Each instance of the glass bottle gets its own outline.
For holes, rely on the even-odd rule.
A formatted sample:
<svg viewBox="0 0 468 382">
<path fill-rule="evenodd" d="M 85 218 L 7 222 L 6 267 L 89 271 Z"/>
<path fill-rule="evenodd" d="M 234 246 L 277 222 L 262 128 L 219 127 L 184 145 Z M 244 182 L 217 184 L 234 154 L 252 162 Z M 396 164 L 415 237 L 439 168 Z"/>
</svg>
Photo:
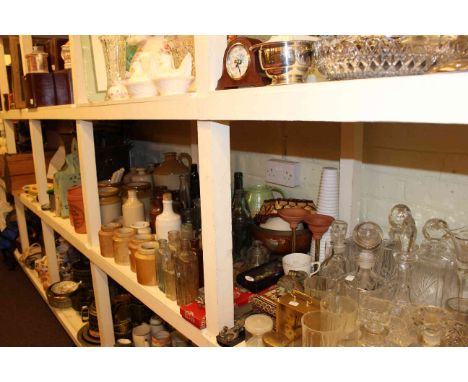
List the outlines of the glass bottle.
<svg viewBox="0 0 468 382">
<path fill-rule="evenodd" d="M 243 188 L 243 177 L 241 172 L 236 172 L 234 175 L 235 186 L 234 187 L 234 193 L 232 203 L 232 224 L 233 258 L 234 262 L 243 261 L 245 252 L 250 245 L 250 234 L 249 229 L 251 222 L 250 214 L 247 203 L 245 199 L 245 192 Z"/>
<path fill-rule="evenodd" d="M 168 243 L 166 239 L 158 239 L 159 246 L 157 258 L 157 271 L 158 287 L 161 291 L 165 293 L 165 264 L 170 256 L 170 251 L 168 247 Z"/>
<path fill-rule="evenodd" d="M 168 232 L 174 230 L 180 231 L 181 225 L 181 217 L 173 211 L 172 198 L 172 194 L 169 192 L 163 194 L 163 213 L 157 216 L 155 223 L 156 232 L 158 239 L 168 239 Z"/>
<path fill-rule="evenodd" d="M 192 200 L 196 199 L 200 199 L 200 188 L 199 179 L 198 168 L 197 164 L 192 164 L 191 166 L 190 181 L 190 196 Z"/>
<path fill-rule="evenodd" d="M 151 201 L 150 218 L 149 217 L 150 222 L 150 226 L 152 231 L 152 233 L 156 233 L 155 224 L 156 217 L 162 213 L 163 211 L 163 193 L 167 191 L 167 187 L 156 187 L 155 190 L 155 199 L 154 197 Z"/>
<path fill-rule="evenodd" d="M 165 260 L 164 266 L 165 288 L 166 297 L 172 300 L 176 300 L 177 296 L 176 287 L 176 281 L 175 264 L 176 258 L 180 250 L 181 243 L 180 238 L 180 231 L 173 230 L 168 233 L 168 238 L 169 256 Z"/>
<path fill-rule="evenodd" d="M 457 297 L 457 280 L 455 255 L 448 242 L 444 237 L 448 228 L 447 223 L 440 219 L 429 219 L 425 224 L 422 230 L 425 239 L 421 243 L 420 248 L 416 251 L 417 261 L 414 266 L 411 279 L 411 299 L 416 304 L 444 307 L 448 298 Z"/>
<path fill-rule="evenodd" d="M 197 238 L 193 238 L 195 239 L 190 240 L 192 255 L 196 256 L 197 260 L 198 266 L 199 283 L 198 288 L 202 288 L 204 285 L 204 278 L 203 257 L 203 253 L 202 249 L 200 245 L 200 240 Z"/>
<path fill-rule="evenodd" d="M 180 182 L 179 191 L 179 195 L 180 201 L 184 210 L 190 209 L 191 207 L 190 181 L 190 174 L 183 174 L 179 176 Z"/>
<path fill-rule="evenodd" d="M 177 303 L 180 306 L 188 304 L 195 300 L 198 295 L 199 276 L 198 273 L 198 259 L 193 254 L 190 247 L 190 243 L 188 239 L 181 239 L 181 249 L 175 259 L 177 301 Z"/>
</svg>

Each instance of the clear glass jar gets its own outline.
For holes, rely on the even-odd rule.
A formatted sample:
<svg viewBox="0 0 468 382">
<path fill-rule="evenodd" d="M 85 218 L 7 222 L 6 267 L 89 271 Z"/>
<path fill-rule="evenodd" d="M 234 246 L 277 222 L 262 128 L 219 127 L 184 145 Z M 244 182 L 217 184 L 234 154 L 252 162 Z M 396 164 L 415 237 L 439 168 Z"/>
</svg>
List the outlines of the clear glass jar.
<svg viewBox="0 0 468 382">
<path fill-rule="evenodd" d="M 113 241 L 114 247 L 114 260 L 117 264 L 122 265 L 129 265 L 130 262 L 129 257 L 130 253 L 129 248 L 129 243 L 135 234 L 135 230 L 131 228 L 127 227 L 123 227 L 118 229 L 114 231 Z"/>
<path fill-rule="evenodd" d="M 265 347 L 262 337 L 265 334 L 273 329 L 273 321 L 271 317 L 267 315 L 263 314 L 255 314 L 246 318 L 244 325 L 246 333 L 245 332 L 246 344 L 247 347 Z"/>
<path fill-rule="evenodd" d="M 29 73 L 49 73 L 48 64 L 48 53 L 44 52 L 43 47 L 41 46 L 32 46 L 32 52 L 26 55 L 28 70 Z"/>
<path fill-rule="evenodd" d="M 251 247 L 247 250 L 246 255 L 246 268 L 249 269 L 269 262 L 270 256 L 270 252 L 263 244 L 260 240 L 254 240 Z"/>
</svg>

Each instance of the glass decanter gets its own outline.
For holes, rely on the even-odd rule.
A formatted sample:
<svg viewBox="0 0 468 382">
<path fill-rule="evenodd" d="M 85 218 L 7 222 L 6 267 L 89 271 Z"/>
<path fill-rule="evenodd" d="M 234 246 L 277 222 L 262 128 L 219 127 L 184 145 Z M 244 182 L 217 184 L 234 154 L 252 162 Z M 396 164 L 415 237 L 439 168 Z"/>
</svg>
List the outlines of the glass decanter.
<svg viewBox="0 0 468 382">
<path fill-rule="evenodd" d="M 396 254 L 401 248 L 401 242 L 400 238 L 403 228 L 403 224 L 406 218 L 411 215 L 410 208 L 403 204 L 398 204 L 393 206 L 389 214 L 388 219 L 390 227 L 389 232 L 389 238 L 384 240 L 379 255 L 376 260 L 376 264 L 374 268 L 375 272 L 388 280 L 393 279 L 396 275 L 397 269 Z"/>
<path fill-rule="evenodd" d="M 347 223 L 342 220 L 335 220 L 331 226 L 331 255 L 325 259 L 321 266 L 319 274 L 321 276 L 325 276 L 331 278 L 338 279 L 346 273 L 346 265 L 345 250 L 346 248 L 345 243 L 347 228 Z"/>
<path fill-rule="evenodd" d="M 195 300 L 198 295 L 199 280 L 198 269 L 198 259 L 192 252 L 190 246 L 190 241 L 187 239 L 181 239 L 181 248 L 175 259 L 177 303 L 180 306 L 188 304 Z"/>
<path fill-rule="evenodd" d="M 340 290 L 354 299 L 359 302 L 361 294 L 372 294 L 376 296 L 382 297 L 385 291 L 385 280 L 373 271 L 373 267 L 375 263 L 375 252 L 381 244 L 383 233 L 381 228 L 376 223 L 370 222 L 363 222 L 356 226 L 353 232 L 353 240 L 360 251 L 357 260 L 357 270 L 344 276 L 340 281 Z"/>
<path fill-rule="evenodd" d="M 408 215 L 404 220 L 399 233 L 400 245 L 400 250 L 396 252 L 395 257 L 397 265 L 397 271 L 396 278 L 390 285 L 390 289 L 394 290 L 392 314 L 396 316 L 399 316 L 406 312 L 413 302 L 411 295 L 411 283 L 413 267 L 417 259 L 417 257 L 413 251 L 413 247 L 417 233 L 415 222 L 412 216 Z"/>
<path fill-rule="evenodd" d="M 416 304 L 444 307 L 447 299 L 452 297 L 456 297 L 458 292 L 457 283 L 457 277 L 455 259 L 455 255 L 448 242 L 444 237 L 447 233 L 448 227 L 447 223 L 440 219 L 429 219 L 425 224 L 422 231 L 425 238 L 416 252 L 417 260 L 413 268 L 411 279 L 411 301 Z"/>
<path fill-rule="evenodd" d="M 103 35 L 98 37 L 101 42 L 104 54 L 107 78 L 107 87 L 106 100 L 122 100 L 130 98 L 128 92 L 123 82 L 125 81 L 126 73 L 125 63 L 126 57 L 126 44 L 127 36 L 119 35 Z"/>
</svg>

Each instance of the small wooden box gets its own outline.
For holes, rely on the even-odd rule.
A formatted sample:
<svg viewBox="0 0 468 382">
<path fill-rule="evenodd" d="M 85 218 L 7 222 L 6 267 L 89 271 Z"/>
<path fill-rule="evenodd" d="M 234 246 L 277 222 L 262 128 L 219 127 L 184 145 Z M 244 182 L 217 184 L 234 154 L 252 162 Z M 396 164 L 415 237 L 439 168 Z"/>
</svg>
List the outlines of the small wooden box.
<svg viewBox="0 0 468 382">
<path fill-rule="evenodd" d="M 32 154 L 25 153 L 27 154 L 6 154 L 0 155 L 0 177 L 4 180 L 6 192 L 11 193 L 21 191 L 23 186 L 29 184 L 36 184 L 33 160 Z M 45 152 L 46 166 L 47 166 L 55 152 Z"/>
<path fill-rule="evenodd" d="M 73 103 L 73 95 L 71 73 L 71 69 L 63 69 L 65 70 L 60 70 L 53 72 L 55 90 L 56 100 L 57 105 L 69 104 Z"/>
</svg>

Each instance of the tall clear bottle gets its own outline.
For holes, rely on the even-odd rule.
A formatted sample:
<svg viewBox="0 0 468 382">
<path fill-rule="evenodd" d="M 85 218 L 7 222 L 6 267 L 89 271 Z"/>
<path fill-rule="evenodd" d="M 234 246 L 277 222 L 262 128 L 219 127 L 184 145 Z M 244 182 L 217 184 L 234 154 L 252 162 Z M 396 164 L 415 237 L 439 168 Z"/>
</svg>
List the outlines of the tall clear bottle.
<svg viewBox="0 0 468 382">
<path fill-rule="evenodd" d="M 331 226 L 331 247 L 332 253 L 322 264 L 319 274 L 322 276 L 330 277 L 336 279 L 338 279 L 346 273 L 345 243 L 347 228 L 347 223 L 342 220 L 334 220 Z"/>
<path fill-rule="evenodd" d="M 172 194 L 169 192 L 163 194 L 163 212 L 156 217 L 155 225 L 157 238 L 160 239 L 168 239 L 168 232 L 174 230 L 180 231 L 181 225 L 181 219 L 180 215 L 174 212 L 172 202 Z"/>
<path fill-rule="evenodd" d="M 234 193 L 232 203 L 232 223 L 233 257 L 234 262 L 244 261 L 245 253 L 250 246 L 250 229 L 251 219 L 249 209 L 245 197 L 245 192 L 243 188 L 243 176 L 242 172 L 236 172 L 234 175 Z"/>
<path fill-rule="evenodd" d="M 176 284 L 176 280 L 175 263 L 177 255 L 180 251 L 181 242 L 180 237 L 180 231 L 173 230 L 168 232 L 168 245 L 170 254 L 166 260 L 164 265 L 165 277 L 165 289 L 166 297 L 172 300 L 177 300 Z"/>
<path fill-rule="evenodd" d="M 175 260 L 176 279 L 177 303 L 180 306 L 188 304 L 195 300 L 198 295 L 199 276 L 198 271 L 198 259 L 192 252 L 190 246 L 190 241 L 187 239 L 182 239 L 181 244 L 181 249 Z"/>
<path fill-rule="evenodd" d="M 157 271 L 158 283 L 158 287 L 164 294 L 166 290 L 165 285 L 165 264 L 169 261 L 170 255 L 170 251 L 168 245 L 167 239 L 158 239 L 159 245 L 157 260 Z"/>
</svg>

